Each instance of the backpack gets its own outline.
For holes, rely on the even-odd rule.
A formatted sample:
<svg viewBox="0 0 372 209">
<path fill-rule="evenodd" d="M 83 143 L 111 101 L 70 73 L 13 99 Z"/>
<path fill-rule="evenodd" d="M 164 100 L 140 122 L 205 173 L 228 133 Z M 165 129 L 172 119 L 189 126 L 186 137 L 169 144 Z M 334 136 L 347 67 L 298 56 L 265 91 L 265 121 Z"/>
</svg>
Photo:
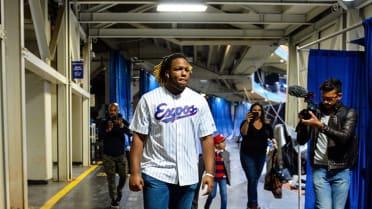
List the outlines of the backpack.
<svg viewBox="0 0 372 209">
<path fill-rule="evenodd" d="M 282 148 L 282 153 L 283 167 L 288 169 L 290 175 L 297 175 L 298 173 L 298 151 L 294 148 L 291 137 L 287 131 L 287 127 L 283 124 L 284 134 L 286 139 L 286 143 Z M 301 153 L 301 175 L 306 174 L 306 167 L 307 155 L 306 151 L 302 152 Z"/>
</svg>

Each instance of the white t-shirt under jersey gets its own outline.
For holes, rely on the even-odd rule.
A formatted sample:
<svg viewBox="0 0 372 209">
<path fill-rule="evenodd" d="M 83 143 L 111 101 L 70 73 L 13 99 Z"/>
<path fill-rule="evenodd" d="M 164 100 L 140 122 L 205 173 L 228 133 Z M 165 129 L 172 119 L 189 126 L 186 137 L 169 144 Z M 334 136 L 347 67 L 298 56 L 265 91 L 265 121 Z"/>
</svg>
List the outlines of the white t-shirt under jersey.
<svg viewBox="0 0 372 209">
<path fill-rule="evenodd" d="M 179 95 L 174 95 L 163 87 L 158 87 L 142 96 L 136 108 L 130 127 L 131 130 L 148 136 L 144 148 L 141 164 L 141 171 L 149 176 L 168 183 L 183 185 L 190 185 L 198 182 L 198 144 L 201 137 L 213 134 L 216 130 L 215 124 L 206 99 L 196 92 L 187 88 Z"/>
</svg>

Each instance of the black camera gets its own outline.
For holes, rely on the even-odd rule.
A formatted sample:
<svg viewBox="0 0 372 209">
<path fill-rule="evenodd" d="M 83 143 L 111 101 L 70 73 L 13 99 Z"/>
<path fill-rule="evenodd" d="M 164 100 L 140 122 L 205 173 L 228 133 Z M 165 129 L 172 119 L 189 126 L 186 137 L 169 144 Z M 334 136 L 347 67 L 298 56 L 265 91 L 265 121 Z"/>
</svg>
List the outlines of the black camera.
<svg viewBox="0 0 372 209">
<path fill-rule="evenodd" d="M 308 106 L 308 108 L 301 110 L 299 114 L 300 114 L 301 118 L 307 120 L 311 118 L 309 111 L 311 111 L 318 117 L 321 112 L 319 108 L 318 104 L 316 104 L 312 97 L 308 97 L 310 98 L 305 98 L 305 102 L 307 102 Z"/>
<path fill-rule="evenodd" d="M 109 117 L 107 121 L 111 121 L 113 123 L 114 127 L 119 127 L 120 125 L 119 124 L 119 120 L 123 118 L 121 116 L 119 113 L 118 115 L 112 116 Z"/>
<path fill-rule="evenodd" d="M 116 116 L 111 116 L 111 118 L 110 116 L 108 120 L 114 122 L 119 118 Z"/>
<path fill-rule="evenodd" d="M 306 120 L 310 119 L 311 117 L 310 112 L 309 114 L 310 109 L 304 109 L 302 110 L 301 110 L 299 114 L 301 118 L 305 119 Z"/>
</svg>

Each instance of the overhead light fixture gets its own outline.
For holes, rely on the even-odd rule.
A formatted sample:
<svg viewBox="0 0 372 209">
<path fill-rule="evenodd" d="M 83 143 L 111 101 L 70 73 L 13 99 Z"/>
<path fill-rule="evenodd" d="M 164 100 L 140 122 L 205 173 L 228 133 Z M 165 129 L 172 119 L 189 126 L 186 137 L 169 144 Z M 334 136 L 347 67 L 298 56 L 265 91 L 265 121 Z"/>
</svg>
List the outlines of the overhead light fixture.
<svg viewBox="0 0 372 209">
<path fill-rule="evenodd" d="M 166 2 L 162 3 L 163 2 L 159 3 L 157 7 L 157 11 L 162 12 L 202 12 L 206 11 L 207 7 L 205 4 L 199 3 L 170 3 Z"/>
<path fill-rule="evenodd" d="M 342 0 L 345 2 L 350 2 L 355 0 Z"/>
</svg>

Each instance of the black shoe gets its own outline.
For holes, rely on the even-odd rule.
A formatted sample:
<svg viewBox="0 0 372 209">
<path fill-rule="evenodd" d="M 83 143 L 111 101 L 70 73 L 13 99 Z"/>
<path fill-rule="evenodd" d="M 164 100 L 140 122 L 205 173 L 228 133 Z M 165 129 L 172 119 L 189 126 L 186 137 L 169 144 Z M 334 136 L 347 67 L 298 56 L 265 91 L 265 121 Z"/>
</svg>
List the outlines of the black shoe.
<svg viewBox="0 0 372 209">
<path fill-rule="evenodd" d="M 111 203 L 111 208 L 113 208 L 118 209 L 119 207 L 119 205 L 117 201 L 113 199 Z"/>
</svg>

